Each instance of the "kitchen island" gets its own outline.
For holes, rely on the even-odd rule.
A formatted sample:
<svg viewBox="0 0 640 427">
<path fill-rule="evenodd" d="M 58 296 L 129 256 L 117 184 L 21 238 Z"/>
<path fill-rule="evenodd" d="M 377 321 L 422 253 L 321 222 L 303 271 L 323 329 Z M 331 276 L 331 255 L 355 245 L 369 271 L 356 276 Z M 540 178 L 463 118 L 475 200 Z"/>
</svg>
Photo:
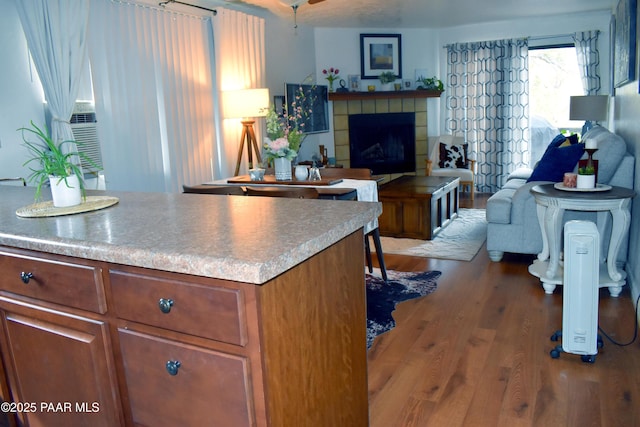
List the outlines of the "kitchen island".
<svg viewBox="0 0 640 427">
<path fill-rule="evenodd" d="M 102 210 L 59 217 L 19 218 L 15 210 L 33 202 L 33 188 L 0 187 L 0 348 L 2 352 L 1 398 L 15 406 L 10 414 L 26 425 L 123 425 L 310 426 L 337 425 L 364 426 L 368 425 L 363 226 L 382 212 L 379 203 L 184 194 L 94 192 L 120 198 L 118 204 Z"/>
</svg>

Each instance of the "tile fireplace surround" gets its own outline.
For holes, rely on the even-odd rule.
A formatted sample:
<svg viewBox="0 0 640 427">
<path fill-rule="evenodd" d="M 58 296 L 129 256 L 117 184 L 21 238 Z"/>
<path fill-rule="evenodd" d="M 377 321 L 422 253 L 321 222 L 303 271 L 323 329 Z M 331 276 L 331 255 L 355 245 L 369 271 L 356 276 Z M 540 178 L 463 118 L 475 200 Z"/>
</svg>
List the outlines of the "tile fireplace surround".
<svg viewBox="0 0 640 427">
<path fill-rule="evenodd" d="M 381 93 L 377 93 L 375 99 L 367 99 L 354 96 L 352 100 L 333 100 L 333 119 L 336 162 L 346 167 L 350 166 L 349 133 L 349 114 L 377 114 L 401 112 L 415 112 L 416 175 L 425 175 L 425 160 L 427 156 L 427 98 L 399 97 L 397 93 L 393 93 L 394 97 L 384 97 Z M 393 174 L 387 178 L 392 179 L 403 174 Z"/>
</svg>

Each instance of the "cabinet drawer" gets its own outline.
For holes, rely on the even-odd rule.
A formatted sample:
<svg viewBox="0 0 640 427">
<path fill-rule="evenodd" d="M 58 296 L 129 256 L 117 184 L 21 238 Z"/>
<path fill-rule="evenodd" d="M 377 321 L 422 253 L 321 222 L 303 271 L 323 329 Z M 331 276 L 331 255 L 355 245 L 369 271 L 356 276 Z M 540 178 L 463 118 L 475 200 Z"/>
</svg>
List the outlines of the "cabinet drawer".
<svg viewBox="0 0 640 427">
<path fill-rule="evenodd" d="M 247 359 L 177 342 L 171 341 L 130 330 L 119 329 L 119 334 L 127 388 L 134 425 L 157 426 L 250 426 L 255 424 L 250 386 L 249 363 Z"/>
<path fill-rule="evenodd" d="M 22 254 L 17 254 L 0 251 L 0 289 L 17 294 L 68 306 L 104 314 L 106 310 L 106 301 L 100 267 L 67 262 L 61 257 L 54 257 L 48 259 Z M 22 275 L 29 275 L 23 279 Z"/>
<path fill-rule="evenodd" d="M 245 345 L 247 341 L 247 326 L 242 291 L 233 289 L 205 286 L 178 280 L 173 280 L 128 272 L 111 270 L 110 277 L 114 303 L 118 317 L 162 328 L 238 345 Z"/>
</svg>

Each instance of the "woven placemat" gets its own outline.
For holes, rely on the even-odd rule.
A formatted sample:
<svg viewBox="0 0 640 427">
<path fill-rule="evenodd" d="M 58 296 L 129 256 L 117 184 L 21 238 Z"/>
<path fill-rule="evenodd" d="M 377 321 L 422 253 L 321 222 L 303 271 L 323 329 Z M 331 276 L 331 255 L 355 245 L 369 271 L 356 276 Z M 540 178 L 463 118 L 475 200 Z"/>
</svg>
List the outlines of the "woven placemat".
<svg viewBox="0 0 640 427">
<path fill-rule="evenodd" d="M 67 207 L 57 207 L 53 206 L 53 202 L 49 201 L 37 203 L 20 208 L 16 211 L 16 215 L 20 217 L 30 218 L 62 216 L 99 210 L 106 208 L 118 203 L 119 199 L 117 197 L 105 196 L 87 196 L 81 204 Z"/>
</svg>

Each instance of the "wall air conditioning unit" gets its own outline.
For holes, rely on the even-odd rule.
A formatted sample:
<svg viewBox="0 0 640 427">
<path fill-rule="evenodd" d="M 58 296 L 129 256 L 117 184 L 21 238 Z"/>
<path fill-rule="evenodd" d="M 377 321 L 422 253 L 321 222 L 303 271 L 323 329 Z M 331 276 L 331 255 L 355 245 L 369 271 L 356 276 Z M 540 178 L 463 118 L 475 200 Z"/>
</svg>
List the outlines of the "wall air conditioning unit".
<svg viewBox="0 0 640 427">
<path fill-rule="evenodd" d="M 551 338 L 555 342 L 561 335 L 563 344 L 551 350 L 551 357 L 555 358 L 559 357 L 561 351 L 580 355 L 583 362 L 594 363 L 597 349 L 602 346 L 602 341 L 598 336 L 598 306 L 599 284 L 599 235 L 596 225 L 589 221 L 568 221 L 564 227 L 564 254 L 562 331 L 554 334 Z"/>
<path fill-rule="evenodd" d="M 78 151 L 84 153 L 96 166 L 81 159 L 83 172 L 88 173 L 96 173 L 103 168 L 101 149 L 97 133 L 97 123 L 94 105 L 92 102 L 86 102 L 78 101 L 75 105 L 73 113 L 71 117 L 70 122 L 75 141 L 79 142 L 78 147 Z"/>
</svg>

